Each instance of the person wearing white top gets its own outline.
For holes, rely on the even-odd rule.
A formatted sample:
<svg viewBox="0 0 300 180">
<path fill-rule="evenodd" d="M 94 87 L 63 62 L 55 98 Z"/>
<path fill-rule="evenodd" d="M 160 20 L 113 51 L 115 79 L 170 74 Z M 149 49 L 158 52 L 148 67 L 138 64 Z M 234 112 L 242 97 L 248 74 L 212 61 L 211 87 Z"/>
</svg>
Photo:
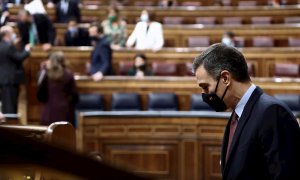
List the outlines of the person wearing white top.
<svg viewBox="0 0 300 180">
<path fill-rule="evenodd" d="M 149 11 L 145 10 L 143 10 L 140 17 L 141 21 L 137 23 L 137 24 L 134 29 L 134 30 L 129 37 L 126 43 L 127 48 L 128 47 L 133 47 L 135 43 L 135 48 L 141 50 L 151 50 L 156 51 L 162 48 L 164 44 L 163 30 L 162 27 L 161 23 L 153 21 L 154 17 L 153 13 Z"/>
</svg>

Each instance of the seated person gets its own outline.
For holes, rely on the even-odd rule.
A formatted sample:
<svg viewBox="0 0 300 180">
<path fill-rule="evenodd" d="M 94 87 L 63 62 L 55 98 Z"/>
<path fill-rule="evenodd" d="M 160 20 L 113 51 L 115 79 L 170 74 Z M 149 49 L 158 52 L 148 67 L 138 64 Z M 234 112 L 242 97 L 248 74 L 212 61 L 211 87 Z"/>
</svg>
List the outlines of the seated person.
<svg viewBox="0 0 300 180">
<path fill-rule="evenodd" d="M 103 28 L 104 32 L 104 33 L 108 38 L 111 44 L 111 47 L 114 49 L 118 49 L 125 46 L 126 37 L 127 35 L 126 22 L 119 17 L 119 12 L 117 8 L 111 7 L 110 6 L 107 19 L 104 20 L 101 24 Z"/>
<path fill-rule="evenodd" d="M 226 45 L 235 47 L 236 46 L 235 41 L 235 36 L 233 32 L 229 31 L 228 31 L 224 33 L 222 39 L 222 43 Z"/>
<path fill-rule="evenodd" d="M 134 66 L 128 71 L 128 75 L 133 76 L 140 78 L 143 78 L 145 76 L 152 76 L 153 74 L 152 70 L 148 67 L 147 60 L 146 56 L 143 54 L 136 54 L 134 58 Z"/>
<path fill-rule="evenodd" d="M 78 27 L 77 21 L 74 17 L 73 19 L 70 19 L 68 23 L 68 30 L 65 32 L 64 37 L 64 41 L 66 46 L 89 46 L 90 44 L 89 40 L 89 36 L 88 31 L 83 28 Z"/>
<path fill-rule="evenodd" d="M 55 6 L 55 4 L 57 4 L 61 1 L 59 0 L 47 0 L 47 8 L 54 8 Z M 80 6 L 80 0 L 71 0 L 75 2 Z"/>
<path fill-rule="evenodd" d="M 28 11 L 24 10 L 20 10 L 18 14 L 18 22 L 17 26 L 21 37 L 21 42 L 23 46 L 24 46 L 29 43 L 33 46 L 37 44 L 41 44 L 43 46 L 43 50 L 49 50 L 52 46 L 54 44 L 56 33 L 56 31 L 53 24 L 47 16 L 48 15 L 42 14 L 37 14 L 31 15 Z"/>
<path fill-rule="evenodd" d="M 137 23 L 133 31 L 127 41 L 126 46 L 129 47 L 133 47 L 135 43 L 135 48 L 141 50 L 151 50 L 156 51 L 162 48 L 164 43 L 163 31 L 161 23 L 157 22 L 154 21 L 154 15 L 151 11 L 145 10 L 143 10 L 140 17 L 141 21 Z"/>
<path fill-rule="evenodd" d="M 78 3 L 73 0 L 60 0 L 56 5 L 56 22 L 61 23 L 66 23 L 71 19 L 76 18 L 77 22 L 81 22 L 81 13 L 79 8 Z"/>
<path fill-rule="evenodd" d="M 177 4 L 176 0 L 162 0 L 159 2 L 159 6 L 166 8 L 169 7 L 176 6 Z"/>
</svg>

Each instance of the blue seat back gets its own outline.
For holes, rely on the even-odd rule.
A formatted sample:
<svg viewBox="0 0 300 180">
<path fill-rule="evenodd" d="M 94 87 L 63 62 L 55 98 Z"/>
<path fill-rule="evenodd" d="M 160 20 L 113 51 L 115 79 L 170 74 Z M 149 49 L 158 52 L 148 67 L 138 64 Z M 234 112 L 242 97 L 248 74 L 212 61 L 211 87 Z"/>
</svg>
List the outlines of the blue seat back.
<svg viewBox="0 0 300 180">
<path fill-rule="evenodd" d="M 177 111 L 178 109 L 178 103 L 177 96 L 173 93 L 150 93 L 148 96 L 148 110 L 165 111 Z"/>
<path fill-rule="evenodd" d="M 112 94 L 112 99 L 111 110 L 114 111 L 137 111 L 141 110 L 140 98 L 139 94 L 135 93 L 116 93 Z"/>
</svg>

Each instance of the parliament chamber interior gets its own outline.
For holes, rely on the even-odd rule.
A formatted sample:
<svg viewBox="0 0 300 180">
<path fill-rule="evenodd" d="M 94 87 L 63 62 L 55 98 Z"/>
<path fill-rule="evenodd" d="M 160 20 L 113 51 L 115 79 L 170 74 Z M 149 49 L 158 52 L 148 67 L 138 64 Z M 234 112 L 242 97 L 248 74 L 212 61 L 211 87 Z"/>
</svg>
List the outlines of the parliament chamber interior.
<svg viewBox="0 0 300 180">
<path fill-rule="evenodd" d="M 173 1 L 153 0 L 83 0 L 76 2 L 81 16 L 77 26 L 89 34 L 91 24 L 105 22 L 112 7 L 116 8 L 119 20 L 126 23 L 124 32 L 124 43 L 117 47 L 111 46 L 111 72 L 98 80 L 94 79 L 89 70 L 93 64 L 94 51 L 97 45 L 77 46 L 67 45 L 66 34 L 70 28 L 68 22 L 59 22 L 57 12 L 63 1 L 27 0 L 8 2 L 1 12 L 8 12 L 8 20 L 5 25 L 11 26 L 18 36 L 22 36 L 19 26 L 20 10 L 35 1 L 39 1 L 55 30 L 55 37 L 50 48 L 45 50 L 42 44 L 37 43 L 31 48 L 29 57 L 25 59 L 23 64 L 25 80 L 20 86 L 17 113 L 3 113 L 0 126 L 1 143 L 8 148 L 0 148 L 1 156 L 0 171 L 8 172 L 0 175 L 0 179 L 9 177 L 13 179 L 26 175 L 29 179 L 150 179 L 171 180 L 207 180 L 222 179 L 220 165 L 221 149 L 224 132 L 230 112 L 214 112 L 202 99 L 201 92 L 192 69 L 193 60 L 212 44 L 221 43 L 227 31 L 234 35 L 234 45 L 245 57 L 252 82 L 262 88 L 264 92 L 286 103 L 296 117 L 300 116 L 300 0 L 177 0 Z M 74 82 L 79 95 L 73 115 L 72 123 L 63 122 L 59 119 L 52 119 L 50 125 L 41 124 L 41 118 L 44 106 L 37 96 L 40 84 L 38 80 L 46 60 L 50 57 L 49 52 L 63 52 L 67 67 L 74 76 Z M 146 9 L 155 15 L 153 20 L 162 26 L 163 47 L 142 49 L 127 46 L 129 36 L 136 31 L 136 26 L 142 19 L 141 12 Z M 136 65 L 135 57 L 141 54 L 147 58 L 146 64 L 151 73 L 143 76 L 129 75 L 129 71 Z M 60 112 L 50 111 L 54 115 Z M 7 1 L 2 0 L 2 5 Z"/>
</svg>

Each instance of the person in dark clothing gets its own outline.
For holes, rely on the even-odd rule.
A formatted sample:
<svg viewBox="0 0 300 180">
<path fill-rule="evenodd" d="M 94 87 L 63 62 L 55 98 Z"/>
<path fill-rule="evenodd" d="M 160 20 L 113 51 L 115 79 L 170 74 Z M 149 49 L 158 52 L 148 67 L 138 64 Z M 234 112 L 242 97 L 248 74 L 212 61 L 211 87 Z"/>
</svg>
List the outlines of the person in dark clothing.
<svg viewBox="0 0 300 180">
<path fill-rule="evenodd" d="M 128 71 L 128 75 L 137 77 L 139 78 L 143 78 L 145 76 L 149 76 L 153 75 L 153 74 L 152 70 L 148 67 L 147 60 L 146 56 L 143 54 L 136 54 L 134 58 L 134 66 Z"/>
<path fill-rule="evenodd" d="M 21 38 L 22 45 L 29 43 L 33 46 L 37 44 L 41 44 L 42 45 L 44 50 L 49 50 L 52 46 L 54 44 L 56 33 L 56 31 L 53 25 L 53 24 L 45 14 L 37 14 L 31 15 L 28 11 L 22 10 L 18 12 L 18 22 L 17 27 L 18 27 Z"/>
<path fill-rule="evenodd" d="M 6 26 L 1 27 L 0 32 L 1 39 L 0 46 L 0 86 L 2 106 L 2 113 L 9 113 L 16 114 L 17 110 L 19 90 L 19 86 L 24 80 L 24 71 L 22 65 L 24 60 L 29 56 L 30 46 L 29 44 L 26 45 L 24 50 L 20 52 L 15 47 L 14 43 L 16 35 L 15 34 L 12 27 L 6 25 Z"/>
<path fill-rule="evenodd" d="M 86 29 L 85 29 L 78 27 L 78 25 L 76 19 L 72 18 L 74 19 L 70 19 L 68 23 L 68 30 L 65 32 L 64 37 L 65 45 L 68 46 L 89 46 L 90 44 L 89 39 L 89 35 Z"/>
<path fill-rule="evenodd" d="M 112 59 L 112 51 L 110 45 L 110 43 L 107 37 L 103 35 L 103 29 L 101 25 L 96 23 L 94 23 L 90 26 L 89 30 L 89 34 L 91 42 L 91 43 L 94 47 L 94 49 L 91 55 L 90 73 L 94 81 L 97 81 L 102 80 L 104 75 L 110 75 L 112 71 L 112 67 L 111 63 Z"/>
<path fill-rule="evenodd" d="M 246 61 L 242 53 L 235 48 L 221 43 L 212 45 L 195 58 L 193 66 L 198 86 L 201 88 L 203 101 L 207 103 L 211 108 L 218 112 L 232 111 L 231 116 L 228 121 L 224 134 L 223 143 L 221 151 L 221 171 L 223 180 L 239 180 L 276 179 L 293 180 L 300 179 L 299 169 L 300 155 L 300 128 L 293 113 L 287 105 L 271 96 L 264 93 L 261 88 L 255 85 L 250 78 Z"/>
<path fill-rule="evenodd" d="M 45 68 L 41 72 L 38 81 L 37 99 L 42 103 L 41 125 L 49 125 L 54 122 L 61 121 L 65 121 L 69 122 L 75 126 L 75 106 L 78 100 L 78 94 L 75 82 L 73 75 L 66 67 L 63 52 L 52 52 L 49 57 L 45 64 Z"/>
<path fill-rule="evenodd" d="M 78 3 L 73 0 L 60 0 L 56 5 L 56 22 L 61 23 L 66 23 L 72 18 L 76 18 L 77 22 L 81 22 L 81 13 L 79 8 Z"/>
</svg>

